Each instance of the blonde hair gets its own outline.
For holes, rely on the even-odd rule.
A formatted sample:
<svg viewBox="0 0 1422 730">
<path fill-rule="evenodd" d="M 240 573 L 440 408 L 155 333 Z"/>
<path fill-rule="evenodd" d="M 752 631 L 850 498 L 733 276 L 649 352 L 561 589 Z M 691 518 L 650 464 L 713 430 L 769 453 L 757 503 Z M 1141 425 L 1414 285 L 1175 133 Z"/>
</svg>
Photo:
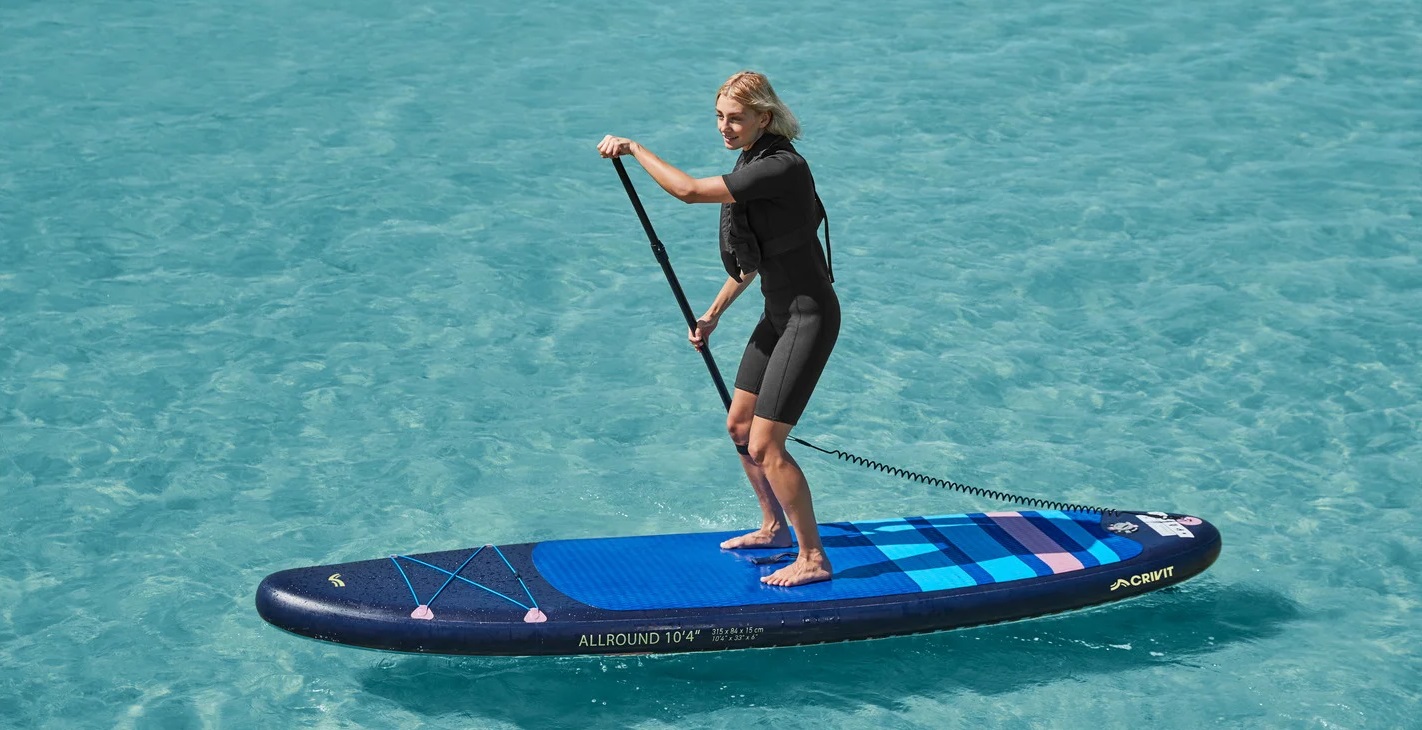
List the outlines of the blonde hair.
<svg viewBox="0 0 1422 730">
<path fill-rule="evenodd" d="M 771 119 L 767 131 L 793 140 L 799 137 L 801 130 L 799 122 L 794 115 L 774 91 L 768 78 L 761 73 L 750 71 L 741 71 L 730 77 L 720 88 L 717 93 L 717 98 L 725 96 L 758 113 L 771 113 Z"/>
</svg>

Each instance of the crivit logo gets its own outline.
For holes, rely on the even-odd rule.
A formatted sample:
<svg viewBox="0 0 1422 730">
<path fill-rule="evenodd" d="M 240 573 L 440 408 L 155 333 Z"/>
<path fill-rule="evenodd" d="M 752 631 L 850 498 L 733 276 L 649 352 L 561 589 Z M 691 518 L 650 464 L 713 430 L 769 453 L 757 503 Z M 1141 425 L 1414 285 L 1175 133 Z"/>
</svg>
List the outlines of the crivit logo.
<svg viewBox="0 0 1422 730">
<path fill-rule="evenodd" d="M 1169 578 L 1173 576 L 1174 566 L 1169 566 L 1161 569 L 1140 574 L 1125 578 L 1118 579 L 1110 586 L 1110 591 L 1115 591 L 1121 588 L 1137 587 L 1159 581 L 1165 578 Z"/>
</svg>

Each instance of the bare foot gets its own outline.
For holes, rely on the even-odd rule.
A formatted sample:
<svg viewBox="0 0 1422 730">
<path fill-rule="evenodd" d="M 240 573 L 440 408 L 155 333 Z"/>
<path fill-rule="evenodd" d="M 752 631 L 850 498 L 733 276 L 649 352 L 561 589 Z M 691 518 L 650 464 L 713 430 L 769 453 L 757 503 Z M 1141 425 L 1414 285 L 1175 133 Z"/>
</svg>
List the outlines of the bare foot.
<svg viewBox="0 0 1422 730">
<path fill-rule="evenodd" d="M 771 586 L 791 587 L 829 580 L 832 576 L 832 567 L 823 552 L 808 555 L 803 550 L 795 562 L 767 576 L 761 577 L 761 582 Z"/>
<path fill-rule="evenodd" d="M 724 541 L 719 545 L 723 549 L 759 548 L 776 547 L 789 547 L 792 543 L 791 535 L 788 529 L 783 527 L 779 529 L 762 528 L 754 532 Z"/>
</svg>

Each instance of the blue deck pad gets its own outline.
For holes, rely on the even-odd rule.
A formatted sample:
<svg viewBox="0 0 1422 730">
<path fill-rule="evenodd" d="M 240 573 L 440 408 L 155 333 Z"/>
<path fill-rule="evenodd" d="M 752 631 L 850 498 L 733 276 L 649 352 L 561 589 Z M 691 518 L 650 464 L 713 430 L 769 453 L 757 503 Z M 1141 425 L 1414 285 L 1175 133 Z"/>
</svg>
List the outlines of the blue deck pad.
<svg viewBox="0 0 1422 730">
<path fill-rule="evenodd" d="M 572 599 L 606 610 L 645 610 L 724 607 L 843 600 L 924 592 L 1051 576 L 1054 570 L 999 525 L 1002 515 L 962 514 L 821 525 L 822 540 L 836 573 L 832 581 L 793 588 L 766 587 L 759 579 L 786 564 L 756 565 L 750 559 L 783 553 L 786 549 L 721 550 L 718 543 L 741 533 L 706 533 L 551 541 L 537 545 L 532 558 L 542 577 Z M 1074 556 L 1085 568 L 1133 558 L 1141 549 L 1136 542 L 1104 532 L 1096 514 L 1046 511 L 1014 514 L 1013 519 L 1029 521 L 1052 544 L 1052 551 Z"/>
</svg>

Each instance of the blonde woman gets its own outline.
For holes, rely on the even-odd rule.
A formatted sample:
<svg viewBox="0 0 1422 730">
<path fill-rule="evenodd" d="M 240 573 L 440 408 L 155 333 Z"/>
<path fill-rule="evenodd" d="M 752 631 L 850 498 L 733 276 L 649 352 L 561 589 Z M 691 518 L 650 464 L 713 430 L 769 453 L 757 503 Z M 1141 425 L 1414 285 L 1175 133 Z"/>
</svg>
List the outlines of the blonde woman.
<svg viewBox="0 0 1422 730">
<path fill-rule="evenodd" d="M 817 236 L 824 215 L 807 162 L 790 143 L 799 136 L 799 124 L 763 74 L 747 71 L 733 75 L 718 89 L 715 109 L 725 148 L 741 152 L 731 173 L 697 180 L 630 139 L 607 135 L 597 146 L 603 157 L 633 156 L 665 191 L 686 203 L 721 203 L 720 250 L 729 277 L 688 338 L 700 350 L 727 309 L 755 278 L 760 278 L 765 308 L 740 361 L 726 429 L 741 455 L 742 466 L 759 500 L 763 518 L 760 529 L 722 543 L 724 549 L 791 546 L 791 527 L 800 545 L 795 561 L 761 580 L 773 586 L 795 586 L 831 579 L 832 569 L 819 537 L 809 486 L 799 466 L 786 450 L 786 440 L 805 408 L 836 341 L 840 324 L 840 309 L 828 260 Z"/>
</svg>

